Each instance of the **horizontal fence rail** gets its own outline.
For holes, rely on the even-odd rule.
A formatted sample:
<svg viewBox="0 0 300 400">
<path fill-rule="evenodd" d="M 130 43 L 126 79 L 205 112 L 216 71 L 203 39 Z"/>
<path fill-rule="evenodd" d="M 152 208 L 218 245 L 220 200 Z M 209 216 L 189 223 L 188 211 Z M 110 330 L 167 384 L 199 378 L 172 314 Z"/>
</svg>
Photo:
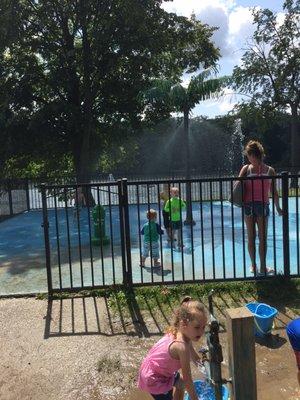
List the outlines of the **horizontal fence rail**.
<svg viewBox="0 0 300 400">
<path fill-rule="evenodd" d="M 128 181 L 124 179 L 118 181 L 77 185 L 44 185 L 39 189 L 42 195 L 48 286 L 49 292 L 97 288 L 115 285 L 144 285 L 251 279 L 269 276 L 269 269 L 274 269 L 273 275 L 299 276 L 299 197 L 298 188 L 290 189 L 291 180 L 299 182 L 299 175 L 282 174 L 274 176 L 247 177 L 237 178 L 231 177 L 165 181 Z M 237 181 L 241 182 L 244 197 L 246 189 L 252 196 L 243 207 L 237 207 L 227 200 L 233 193 Z M 145 231 L 148 222 L 147 215 L 153 209 L 157 214 L 156 222 L 164 231 L 163 235 L 159 230 L 147 243 Z M 165 219 L 167 203 L 172 197 L 172 186 L 178 189 L 179 208 L 169 215 L 171 222 L 168 227 Z M 264 206 L 254 203 L 260 192 L 263 199 L 265 188 L 269 188 L 268 205 Z M 283 215 L 278 214 L 276 199 L 277 190 Z M 249 251 L 256 259 L 256 269 L 250 258 Z M 261 265 L 260 260 L 264 260 L 266 254 L 265 265 Z M 252 214 L 258 213 L 258 218 Z"/>
</svg>

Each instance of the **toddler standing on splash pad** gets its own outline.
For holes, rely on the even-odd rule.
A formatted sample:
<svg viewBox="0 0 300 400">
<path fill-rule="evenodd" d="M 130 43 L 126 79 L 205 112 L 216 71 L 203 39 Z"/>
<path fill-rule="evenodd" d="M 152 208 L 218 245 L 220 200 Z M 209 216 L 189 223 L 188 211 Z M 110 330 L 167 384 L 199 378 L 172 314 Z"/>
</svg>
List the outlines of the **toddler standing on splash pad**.
<svg viewBox="0 0 300 400">
<path fill-rule="evenodd" d="M 179 188 L 173 186 L 170 191 L 171 197 L 166 203 L 164 210 L 169 213 L 171 224 L 171 242 L 177 239 L 178 249 L 184 248 L 181 238 L 182 220 L 181 211 L 186 208 L 186 204 L 179 196 Z"/>
<path fill-rule="evenodd" d="M 141 233 L 144 237 L 143 250 L 141 260 L 141 267 L 144 267 L 146 259 L 149 255 L 150 251 L 150 256 L 154 261 L 154 267 L 160 267 L 159 256 L 159 235 L 165 234 L 161 227 L 156 221 L 157 217 L 157 213 L 154 209 L 150 209 L 147 213 L 148 222 L 144 224 L 143 229 L 142 227 Z"/>
<path fill-rule="evenodd" d="M 139 371 L 138 386 L 141 390 L 150 393 L 154 400 L 183 400 L 184 394 L 186 388 L 191 400 L 198 400 L 198 396 L 193 383 L 191 371 L 190 362 L 192 361 L 196 364 L 200 363 L 204 360 L 195 350 L 192 343 L 200 340 L 203 335 L 207 321 L 206 311 L 203 304 L 186 296 L 182 301 L 180 306 L 175 312 L 173 324 L 168 329 L 166 333 L 150 350 L 148 354 L 143 361 Z M 179 373 L 180 368 L 182 372 L 182 377 Z"/>
</svg>

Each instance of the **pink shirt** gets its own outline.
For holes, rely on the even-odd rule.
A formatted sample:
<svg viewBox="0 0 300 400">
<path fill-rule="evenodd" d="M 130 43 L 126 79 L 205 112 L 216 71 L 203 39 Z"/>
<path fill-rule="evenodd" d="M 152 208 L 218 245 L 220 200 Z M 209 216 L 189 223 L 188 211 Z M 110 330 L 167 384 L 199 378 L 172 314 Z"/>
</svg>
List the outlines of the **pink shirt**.
<svg viewBox="0 0 300 400">
<path fill-rule="evenodd" d="M 169 350 L 171 344 L 177 341 L 171 334 L 167 334 L 157 342 L 150 350 L 147 356 L 143 361 L 139 371 L 138 384 L 138 388 L 151 394 L 162 394 L 171 390 L 173 386 L 174 382 L 175 373 L 181 368 L 180 361 L 171 357 Z"/>
<path fill-rule="evenodd" d="M 269 196 L 271 184 L 271 179 L 259 179 L 260 176 L 269 176 L 270 168 L 269 166 L 267 172 L 263 174 L 260 172 L 257 174 L 252 173 L 252 166 L 248 166 L 247 176 L 252 177 L 258 176 L 258 179 L 249 180 L 245 180 L 244 193 L 244 203 L 251 203 L 255 201 L 262 202 L 268 205 L 269 201 Z"/>
</svg>

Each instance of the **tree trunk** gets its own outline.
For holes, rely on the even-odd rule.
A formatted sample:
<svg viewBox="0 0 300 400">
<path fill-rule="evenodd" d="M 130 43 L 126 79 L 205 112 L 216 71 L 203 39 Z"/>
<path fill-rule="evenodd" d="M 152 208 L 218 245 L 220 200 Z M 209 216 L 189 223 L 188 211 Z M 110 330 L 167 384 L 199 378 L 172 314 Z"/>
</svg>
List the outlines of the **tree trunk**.
<svg viewBox="0 0 300 400">
<path fill-rule="evenodd" d="M 184 136 L 185 158 L 185 164 L 186 174 L 185 178 L 187 179 L 186 186 L 186 220 L 184 221 L 184 225 L 195 225 L 195 221 L 193 220 L 192 209 L 191 183 L 189 180 L 191 179 L 190 166 L 190 154 L 189 131 L 189 110 L 185 110 L 184 113 Z"/>
<path fill-rule="evenodd" d="M 292 168 L 291 170 L 292 174 L 298 174 L 300 169 L 300 148 L 299 127 L 298 114 L 297 110 L 298 106 L 297 104 L 293 104 L 292 106 L 291 104 L 291 113 L 292 111 L 291 120 L 291 164 Z M 297 188 L 298 186 L 298 178 L 292 178 L 290 187 L 293 188 Z"/>
<path fill-rule="evenodd" d="M 90 183 L 91 177 L 91 171 L 92 167 L 90 158 L 91 151 L 90 147 L 92 131 L 94 129 L 93 110 L 93 102 L 91 72 L 91 68 L 93 63 L 89 38 L 87 27 L 88 14 L 87 5 L 83 0 L 79 2 L 81 20 L 80 18 L 82 33 L 82 47 L 83 69 L 82 92 L 82 119 L 81 132 L 79 144 L 80 148 L 80 152 L 77 157 L 78 164 L 76 167 L 77 183 Z M 96 205 L 89 187 L 87 190 L 83 191 L 86 203 L 90 206 Z"/>
</svg>

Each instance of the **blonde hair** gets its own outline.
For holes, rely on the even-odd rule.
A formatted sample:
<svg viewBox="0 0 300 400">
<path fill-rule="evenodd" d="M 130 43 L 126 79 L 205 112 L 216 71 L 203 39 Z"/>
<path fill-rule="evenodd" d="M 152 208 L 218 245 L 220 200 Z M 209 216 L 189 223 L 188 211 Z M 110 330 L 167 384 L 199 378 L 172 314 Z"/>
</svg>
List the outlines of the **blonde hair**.
<svg viewBox="0 0 300 400">
<path fill-rule="evenodd" d="M 146 216 L 147 214 L 147 219 L 151 220 L 152 219 L 156 218 L 157 217 L 157 213 L 156 210 L 152 209 L 150 209 L 149 211 L 148 209 Z"/>
<path fill-rule="evenodd" d="M 264 158 L 265 154 L 264 149 L 262 145 L 259 141 L 253 140 L 251 140 L 246 144 L 245 149 L 245 154 L 248 155 L 253 156 L 260 160 L 261 160 Z"/>
<path fill-rule="evenodd" d="M 197 300 L 193 300 L 190 296 L 185 296 L 182 300 L 179 307 L 175 310 L 174 317 L 172 324 L 167 328 L 166 333 L 171 333 L 176 339 L 179 328 L 180 321 L 185 321 L 190 322 L 194 320 L 200 312 L 203 316 L 203 318 L 206 318 L 206 310 L 204 305 Z"/>
<path fill-rule="evenodd" d="M 178 195 L 179 193 L 179 188 L 177 187 L 172 187 L 170 190 L 171 193 L 176 194 Z"/>
</svg>

